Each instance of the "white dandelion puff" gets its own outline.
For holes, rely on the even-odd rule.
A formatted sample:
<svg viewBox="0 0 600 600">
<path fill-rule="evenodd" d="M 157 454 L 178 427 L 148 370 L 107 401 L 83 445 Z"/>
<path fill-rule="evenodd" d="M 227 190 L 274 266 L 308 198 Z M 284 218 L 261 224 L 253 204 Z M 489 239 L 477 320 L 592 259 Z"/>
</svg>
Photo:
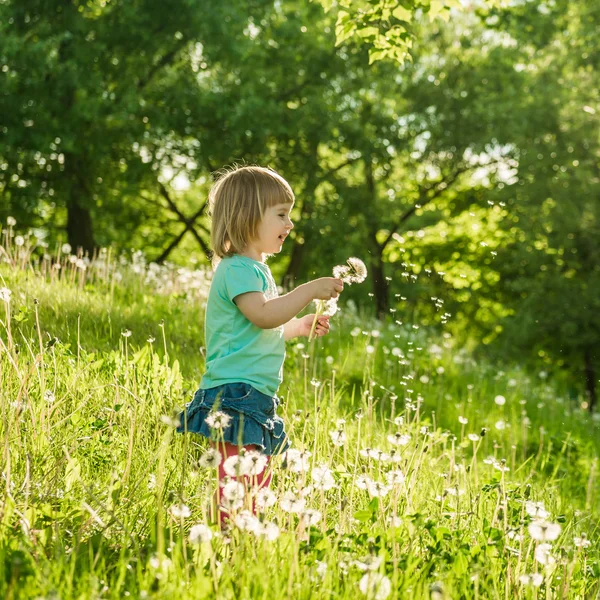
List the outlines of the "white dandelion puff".
<svg viewBox="0 0 600 600">
<path fill-rule="evenodd" d="M 550 553 L 552 549 L 551 545 L 547 543 L 542 543 L 537 546 L 535 550 L 534 555 L 536 561 L 543 565 L 551 565 L 555 563 L 555 559 Z"/>
<path fill-rule="evenodd" d="M 256 532 L 261 522 L 251 512 L 247 510 L 242 510 L 235 518 L 234 522 L 238 529 L 252 532 Z"/>
<path fill-rule="evenodd" d="M 359 583 L 359 590 L 370 599 L 377 600 L 384 600 L 391 594 L 391 581 L 387 576 L 374 572 L 369 572 L 362 577 Z"/>
<path fill-rule="evenodd" d="M 211 541 L 213 537 L 213 531 L 206 525 L 201 523 L 195 525 L 190 528 L 189 535 L 189 539 L 190 543 L 194 544 L 198 544 L 207 543 Z"/>
<path fill-rule="evenodd" d="M 256 494 L 256 504 L 259 509 L 264 511 L 267 507 L 268 508 L 272 506 L 277 502 L 277 498 L 274 492 L 268 488 L 262 487 Z"/>
<path fill-rule="evenodd" d="M 199 466 L 203 468 L 215 468 L 219 466 L 222 460 L 222 455 L 218 450 L 214 448 L 210 448 L 201 456 L 198 462 Z"/>
<path fill-rule="evenodd" d="M 335 485 L 335 480 L 332 472 L 328 467 L 324 466 L 317 466 L 312 471 L 312 477 L 314 484 L 315 489 L 326 491 L 332 489 Z"/>
<path fill-rule="evenodd" d="M 280 500 L 280 506 L 283 511 L 290 513 L 299 513 L 303 511 L 305 507 L 306 502 L 304 498 L 298 496 L 292 492 L 288 492 L 290 491 L 284 493 Z"/>
<path fill-rule="evenodd" d="M 231 416 L 221 411 L 214 411 L 209 414 L 205 419 L 206 424 L 212 429 L 226 429 L 230 424 L 232 420 Z"/>
<path fill-rule="evenodd" d="M 225 507 L 234 510 L 242 507 L 244 498 L 244 487 L 242 483 L 234 480 L 227 483 L 223 486 L 222 493 L 222 502 Z"/>
<path fill-rule="evenodd" d="M 542 520 L 531 521 L 528 527 L 529 533 L 534 540 L 543 542 L 556 540 L 560 534 L 561 530 L 560 524 L 556 523 L 552 523 Z"/>
<path fill-rule="evenodd" d="M 187 505 L 183 504 L 177 505 L 172 505 L 169 509 L 170 514 L 177 519 L 183 518 L 183 519 L 191 517 L 191 510 Z"/>
</svg>

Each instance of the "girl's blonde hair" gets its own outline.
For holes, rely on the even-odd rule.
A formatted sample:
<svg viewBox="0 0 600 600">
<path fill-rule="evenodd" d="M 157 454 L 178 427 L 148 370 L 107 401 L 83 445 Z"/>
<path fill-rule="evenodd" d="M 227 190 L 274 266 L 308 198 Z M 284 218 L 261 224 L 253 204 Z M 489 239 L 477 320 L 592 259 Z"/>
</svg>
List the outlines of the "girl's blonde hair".
<svg viewBox="0 0 600 600">
<path fill-rule="evenodd" d="M 223 257 L 241 253 L 257 236 L 260 222 L 267 209 L 278 204 L 293 203 L 295 199 L 292 189 L 285 179 L 272 169 L 258 166 L 236 166 L 221 171 L 209 194 L 208 213 L 212 219 L 211 236 L 211 245 L 213 250 L 212 261 L 214 268 Z"/>
</svg>

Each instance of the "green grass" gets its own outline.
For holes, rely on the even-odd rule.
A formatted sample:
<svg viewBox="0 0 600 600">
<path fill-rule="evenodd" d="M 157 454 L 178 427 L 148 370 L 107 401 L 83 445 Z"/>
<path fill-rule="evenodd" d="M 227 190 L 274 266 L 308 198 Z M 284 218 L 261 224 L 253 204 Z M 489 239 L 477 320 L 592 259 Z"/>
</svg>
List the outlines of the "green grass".
<svg viewBox="0 0 600 600">
<path fill-rule="evenodd" d="M 275 458 L 272 489 L 278 496 L 310 485 L 312 468 L 322 464 L 332 469 L 334 488 L 307 492 L 306 506 L 320 511 L 323 517 L 310 526 L 277 504 L 266 511 L 263 519 L 278 524 L 281 535 L 271 541 L 235 527 L 229 536 L 217 535 L 207 544 L 191 544 L 189 527 L 206 521 L 205 507 L 215 487 L 215 472 L 197 467 L 207 443 L 201 438 L 179 435 L 165 422 L 192 397 L 203 371 L 203 307 L 206 289 L 161 293 L 164 288 L 126 270 L 122 282 L 64 268 L 61 279 L 38 276 L 30 266 L 20 269 L 4 265 L 0 285 L 12 290 L 10 306 L 0 300 L 0 367 L 2 494 L 0 510 L 0 594 L 5 598 L 346 598 L 365 597 L 359 583 L 366 573 L 389 579 L 391 598 L 597 598 L 599 591 L 600 422 L 568 400 L 561 382 L 546 381 L 515 366 L 476 363 L 452 335 L 433 336 L 408 324 L 378 323 L 348 307 L 333 319 L 332 334 L 308 344 L 306 339 L 289 341 L 279 409 L 295 447 L 312 452 L 309 472 L 294 473 Z M 539 544 L 528 532 L 527 501 L 544 503 L 549 522 L 561 524 L 560 537 L 550 542 L 554 564 L 548 567 L 533 559 Z M 389 469 L 400 469 L 406 479 L 379 498 L 356 485 L 362 475 L 384 483 Z M 399 452 L 399 462 L 393 465 L 360 454 L 365 448 Z M 541 586 L 522 585 L 520 575 L 542 573 Z M 406 445 L 393 447 L 386 437 L 397 432 L 411 437 Z M 344 446 L 334 446 L 329 433 L 341 429 L 347 434 Z M 192 516 L 173 518 L 170 508 L 184 503 Z M 586 534 L 590 547 L 576 547 L 574 540 Z M 467 434 L 480 434 L 487 429 L 477 442 Z"/>
</svg>

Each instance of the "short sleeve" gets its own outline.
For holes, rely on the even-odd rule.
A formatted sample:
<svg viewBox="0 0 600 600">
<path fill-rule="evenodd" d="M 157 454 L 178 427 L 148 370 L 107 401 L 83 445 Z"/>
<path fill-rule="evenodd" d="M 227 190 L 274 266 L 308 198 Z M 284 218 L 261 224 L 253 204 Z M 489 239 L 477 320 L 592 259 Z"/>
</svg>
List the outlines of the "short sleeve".
<svg viewBox="0 0 600 600">
<path fill-rule="evenodd" d="M 228 265 L 225 275 L 225 288 L 227 297 L 231 302 L 238 295 L 249 292 L 259 292 L 264 293 L 266 286 L 264 277 L 261 273 L 258 268 L 250 265 L 236 264 Z"/>
</svg>

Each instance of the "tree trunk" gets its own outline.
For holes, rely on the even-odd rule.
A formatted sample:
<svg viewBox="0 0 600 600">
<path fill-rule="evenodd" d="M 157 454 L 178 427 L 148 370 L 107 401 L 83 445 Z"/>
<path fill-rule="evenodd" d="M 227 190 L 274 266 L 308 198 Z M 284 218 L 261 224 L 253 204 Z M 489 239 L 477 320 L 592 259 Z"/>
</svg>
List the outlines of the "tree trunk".
<svg viewBox="0 0 600 600">
<path fill-rule="evenodd" d="M 597 401 L 596 382 L 596 374 L 593 362 L 593 356 L 590 348 L 586 348 L 584 354 L 585 375 L 586 381 L 586 390 L 588 397 L 588 407 L 590 412 L 593 411 Z"/>
<path fill-rule="evenodd" d="M 91 213 L 89 209 L 80 205 L 77 199 L 72 197 L 67 204 L 68 217 L 67 220 L 67 229 L 68 241 L 74 251 L 81 247 L 91 257 L 96 246 L 93 234 Z"/>
</svg>

